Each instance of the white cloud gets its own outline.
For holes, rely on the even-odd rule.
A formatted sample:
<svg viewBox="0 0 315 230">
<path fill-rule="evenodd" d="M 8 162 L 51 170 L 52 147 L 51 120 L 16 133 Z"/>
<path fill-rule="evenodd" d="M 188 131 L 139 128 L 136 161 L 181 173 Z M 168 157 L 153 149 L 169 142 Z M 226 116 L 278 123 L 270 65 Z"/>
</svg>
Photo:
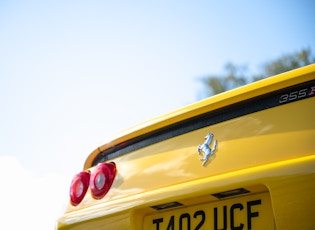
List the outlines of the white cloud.
<svg viewBox="0 0 315 230">
<path fill-rule="evenodd" d="M 50 229 L 54 229 L 54 225 L 57 217 L 62 214 L 65 208 L 67 200 L 68 185 L 69 183 L 68 179 L 58 174 L 40 175 L 35 175 L 21 165 L 17 158 L 10 156 L 0 156 L 0 171 L 1 191 L 0 189 L 1 216 L 0 229 L 14 230 L 17 229 L 32 229 L 37 230 Z"/>
</svg>

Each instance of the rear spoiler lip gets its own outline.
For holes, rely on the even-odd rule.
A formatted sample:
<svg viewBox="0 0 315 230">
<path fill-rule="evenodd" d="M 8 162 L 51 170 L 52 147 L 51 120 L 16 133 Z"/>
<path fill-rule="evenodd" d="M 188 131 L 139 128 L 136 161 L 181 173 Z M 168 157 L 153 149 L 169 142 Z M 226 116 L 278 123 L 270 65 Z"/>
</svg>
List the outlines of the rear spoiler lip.
<svg viewBox="0 0 315 230">
<path fill-rule="evenodd" d="M 84 171 L 92 166 L 93 166 L 94 159 L 101 153 L 108 149 L 124 144 L 131 140 L 135 140 L 142 136 L 162 130 L 163 128 L 177 124 L 209 112 L 216 111 L 232 105 L 268 94 L 292 86 L 315 79 L 315 64 L 311 65 L 294 70 L 249 84 L 211 97 L 184 107 L 169 113 L 155 118 L 139 124 L 124 131 L 115 136 L 107 143 L 94 150 L 88 157 L 84 165 Z"/>
</svg>

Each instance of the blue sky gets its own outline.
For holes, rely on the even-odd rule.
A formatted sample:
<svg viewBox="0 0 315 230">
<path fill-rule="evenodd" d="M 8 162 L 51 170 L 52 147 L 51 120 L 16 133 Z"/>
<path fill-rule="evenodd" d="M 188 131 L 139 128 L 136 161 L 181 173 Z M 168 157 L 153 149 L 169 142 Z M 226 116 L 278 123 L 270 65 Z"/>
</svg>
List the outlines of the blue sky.
<svg viewBox="0 0 315 230">
<path fill-rule="evenodd" d="M 0 166 L 2 173 L 10 171 L 14 179 L 2 178 L 13 188 L 0 192 L 0 197 L 11 196 L 14 202 L 20 188 L 13 180 L 29 181 L 27 188 L 28 203 L 22 198 L 16 198 L 21 206 L 33 205 L 37 209 L 44 209 L 53 215 L 46 216 L 32 227 L 36 229 L 46 229 L 52 226 L 54 216 L 62 213 L 68 198 L 68 187 L 73 175 L 81 170 L 86 156 L 95 148 L 106 141 L 107 137 L 135 124 L 199 100 L 203 87 L 198 79 L 209 74 L 221 73 L 226 62 L 249 65 L 252 71 L 258 71 L 261 64 L 285 54 L 308 48 L 315 52 L 314 12 L 315 6 L 313 0 L 277 0 L 251 1 L 247 0 L 199 1 L 19 1 L 1 0 L 0 5 L 0 104 L 1 108 L 0 121 Z M 19 229 L 19 222 L 7 227 L 12 213 L 24 215 L 28 219 L 24 208 L 7 213 L 7 221 L 1 224 L 8 229 Z M 51 199 L 43 205 L 44 194 Z M 6 208 L 11 209 L 8 201 Z"/>
</svg>

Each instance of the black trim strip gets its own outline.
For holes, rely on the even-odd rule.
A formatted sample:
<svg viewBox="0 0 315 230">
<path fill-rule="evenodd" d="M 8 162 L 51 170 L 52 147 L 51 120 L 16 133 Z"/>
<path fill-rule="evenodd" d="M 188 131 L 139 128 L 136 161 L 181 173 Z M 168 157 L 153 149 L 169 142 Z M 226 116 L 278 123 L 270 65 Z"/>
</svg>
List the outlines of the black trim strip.
<svg viewBox="0 0 315 230">
<path fill-rule="evenodd" d="M 92 166 L 96 165 L 101 162 L 107 161 L 117 157 L 155 143 L 199 129 L 225 121 L 252 113 L 270 108 L 304 99 L 315 96 L 315 79 L 304 83 L 293 86 L 260 96 L 243 101 L 223 108 L 200 115 L 163 128 L 124 142 L 103 151 L 97 155 L 93 161 Z"/>
</svg>

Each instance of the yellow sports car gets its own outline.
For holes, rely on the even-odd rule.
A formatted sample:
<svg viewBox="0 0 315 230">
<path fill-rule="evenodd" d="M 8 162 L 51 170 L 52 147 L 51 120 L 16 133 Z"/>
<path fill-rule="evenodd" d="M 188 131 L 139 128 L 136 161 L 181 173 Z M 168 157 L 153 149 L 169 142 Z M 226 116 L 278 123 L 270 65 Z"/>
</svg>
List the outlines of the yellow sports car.
<svg viewBox="0 0 315 230">
<path fill-rule="evenodd" d="M 70 186 L 69 204 L 65 212 L 57 221 L 56 229 L 61 230 L 71 229 L 76 230 L 96 229 L 117 230 L 131 229 L 138 230 L 237 230 L 246 229 L 315 230 L 315 64 L 308 66 L 259 81 L 212 97 L 140 124 L 117 135 L 109 142 L 97 148 L 87 157 L 83 171 L 75 175 Z"/>
</svg>

